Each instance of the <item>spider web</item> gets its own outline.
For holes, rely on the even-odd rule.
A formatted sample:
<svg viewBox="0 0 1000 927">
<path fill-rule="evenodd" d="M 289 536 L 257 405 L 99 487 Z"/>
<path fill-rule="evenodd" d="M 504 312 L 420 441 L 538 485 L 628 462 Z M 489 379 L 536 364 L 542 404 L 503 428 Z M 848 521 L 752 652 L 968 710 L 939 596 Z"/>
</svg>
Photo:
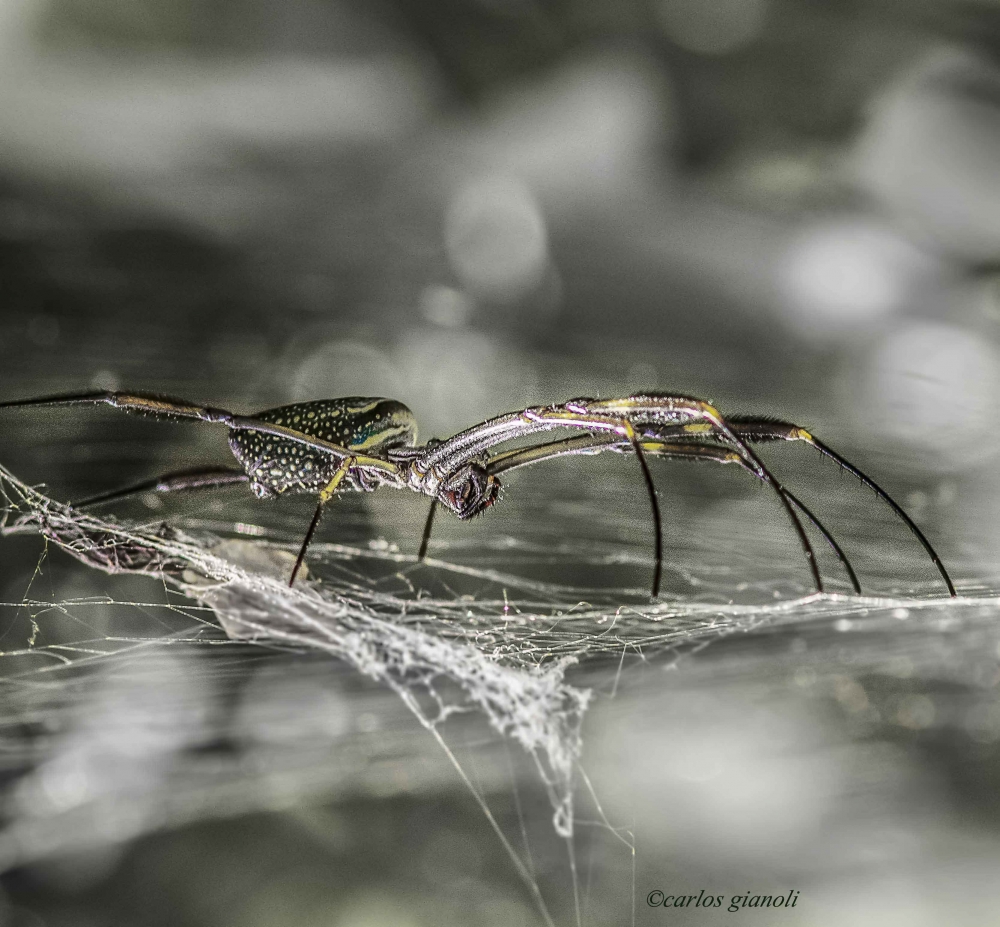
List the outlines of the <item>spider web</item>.
<svg viewBox="0 0 1000 927">
<path fill-rule="evenodd" d="M 4 769 L 18 780 L 4 799 L 6 826 L 0 833 L 0 865 L 9 866 L 65 849 L 72 833 L 84 844 L 102 838 L 113 844 L 164 825 L 260 805 L 289 803 L 311 776 L 317 788 L 328 788 L 328 756 L 317 750 L 311 762 L 270 768 L 272 788 L 254 793 L 235 776 L 220 790 L 192 790 L 190 772 L 213 705 L 203 671 L 184 649 L 213 648 L 213 671 L 246 675 L 247 661 L 283 652 L 309 681 L 310 654 L 337 658 L 357 675 L 379 683 L 350 709 L 371 705 L 369 716 L 385 713 L 377 693 L 390 690 L 442 747 L 476 798 L 544 911 L 537 885 L 493 819 L 480 793 L 490 787 L 488 770 L 473 783 L 441 735 L 442 728 L 476 717 L 529 758 L 547 794 L 557 835 L 572 838 L 584 718 L 593 693 L 589 667 L 607 668 L 698 648 L 724 635 L 803 616 L 846 613 L 844 598 L 813 596 L 792 579 L 738 585 L 715 565 L 684 577 L 692 592 L 648 604 L 620 605 L 624 597 L 643 602 L 641 589 L 611 589 L 601 601 L 585 588 L 514 576 L 485 566 L 510 541 L 478 542 L 473 563 L 430 561 L 439 574 L 475 582 L 475 595 L 417 589 L 408 574 L 416 559 L 378 541 L 365 548 L 326 543 L 312 548 L 309 562 L 323 577 L 287 586 L 295 548 L 258 537 L 250 527 L 188 520 L 183 530 L 160 524 L 127 524 L 72 510 L 0 468 L 4 512 L 0 527 L 5 536 L 40 535 L 87 566 L 112 575 L 155 577 L 165 595 L 158 603 L 141 598 L 134 584 L 123 601 L 103 595 L 37 597 L 34 578 L 21 602 L 5 603 L 31 619 L 26 646 L 0 653 L 8 723 L 23 730 L 4 756 Z M 596 549 L 587 540 L 558 549 L 549 543 L 520 541 L 513 547 L 527 562 L 566 557 L 649 569 L 649 556 L 626 548 Z M 322 698 L 303 723 L 315 743 L 344 742 L 342 718 Z M 87 612 L 131 606 L 126 629 L 87 621 Z M 88 688 L 93 668 L 110 665 L 116 671 L 95 690 Z M 156 802 L 123 803 L 122 794 L 151 792 L 160 789 Z M 365 564 L 388 569 L 392 583 L 373 579 Z M 87 713 L 74 715 L 72 705 L 86 691 Z M 371 756 L 352 775 L 371 778 Z M 462 544 L 448 548 L 449 560 L 462 561 Z M 159 708 L 149 720 L 150 691 Z M 734 587 L 749 605 L 733 604 Z M 849 608 L 863 608 L 866 600 L 854 598 Z M 233 649 L 228 665 L 218 649 Z M 313 690 L 298 705 L 317 702 Z"/>
</svg>

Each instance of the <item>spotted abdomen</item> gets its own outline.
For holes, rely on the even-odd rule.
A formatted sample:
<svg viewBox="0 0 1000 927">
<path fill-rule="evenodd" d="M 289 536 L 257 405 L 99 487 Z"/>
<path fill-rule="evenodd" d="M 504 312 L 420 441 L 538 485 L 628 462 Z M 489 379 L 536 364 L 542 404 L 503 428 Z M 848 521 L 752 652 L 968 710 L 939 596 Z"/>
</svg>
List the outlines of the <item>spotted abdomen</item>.
<svg viewBox="0 0 1000 927">
<path fill-rule="evenodd" d="M 292 429 L 310 437 L 316 438 L 376 457 L 389 449 L 416 445 L 417 429 L 413 414 L 405 405 L 394 400 L 382 398 L 349 397 L 292 404 L 264 411 L 254 416 L 262 421 Z M 230 430 L 229 441 L 233 453 L 250 478 L 251 489 L 261 498 L 275 496 L 285 492 L 320 492 L 331 481 L 340 461 L 293 440 L 251 430 Z M 350 476 L 347 481 L 355 488 L 361 488 Z"/>
</svg>

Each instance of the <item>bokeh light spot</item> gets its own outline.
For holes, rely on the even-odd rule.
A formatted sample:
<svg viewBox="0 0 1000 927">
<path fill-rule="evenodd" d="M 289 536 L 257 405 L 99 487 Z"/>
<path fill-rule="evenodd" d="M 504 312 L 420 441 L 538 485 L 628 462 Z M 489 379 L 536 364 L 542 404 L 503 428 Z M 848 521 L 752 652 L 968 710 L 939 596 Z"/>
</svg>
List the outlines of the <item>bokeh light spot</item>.
<svg viewBox="0 0 1000 927">
<path fill-rule="evenodd" d="M 385 353 L 372 345 L 350 340 L 332 340 L 321 344 L 301 361 L 292 378 L 292 400 L 297 401 L 312 399 L 356 395 L 397 397 L 405 391 L 405 385 L 401 380 L 396 367 Z"/>
<path fill-rule="evenodd" d="M 451 287 L 443 286 L 429 286 L 422 292 L 420 299 L 420 307 L 424 320 L 445 328 L 461 328 L 468 322 L 474 308 L 472 300 L 464 293 Z"/>
<path fill-rule="evenodd" d="M 503 302 L 516 300 L 534 290 L 543 279 L 548 260 L 548 239 L 545 221 L 536 199 L 524 184 L 509 178 L 492 176 L 478 179 L 458 189 L 449 206 L 445 221 L 445 237 L 448 256 L 455 273 L 470 290 L 487 298 Z"/>
<path fill-rule="evenodd" d="M 865 220 L 854 219 L 825 223 L 805 229 L 793 242 L 779 270 L 789 321 L 805 335 L 822 338 L 844 335 L 869 325 L 897 311 L 939 273 L 937 262 L 900 236 Z"/>
<path fill-rule="evenodd" d="M 659 18 L 665 32 L 678 44 L 692 51 L 703 54 L 720 55 L 734 51 L 748 44 L 761 33 L 766 17 L 768 6 L 767 0 L 661 0 L 658 9 Z"/>
<path fill-rule="evenodd" d="M 1000 358 L 992 345 L 975 334 L 950 325 L 922 322 L 909 324 L 885 337 L 870 355 L 852 406 L 860 424 L 879 444 L 904 447 L 920 455 L 919 466 L 929 466 L 941 472 L 959 471 L 978 465 L 997 454 L 1000 444 L 997 434 L 996 396 L 1000 393 Z"/>
</svg>

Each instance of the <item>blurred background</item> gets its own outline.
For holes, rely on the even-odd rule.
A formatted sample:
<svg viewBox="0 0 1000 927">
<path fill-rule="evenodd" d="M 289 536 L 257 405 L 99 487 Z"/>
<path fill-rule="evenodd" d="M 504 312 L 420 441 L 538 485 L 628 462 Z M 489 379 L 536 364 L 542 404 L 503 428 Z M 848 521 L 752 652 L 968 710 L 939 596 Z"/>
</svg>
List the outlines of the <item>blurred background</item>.
<svg viewBox="0 0 1000 927">
<path fill-rule="evenodd" d="M 584 756 L 601 812 L 582 783 L 572 867 L 541 787 L 514 747 L 485 728 L 460 735 L 466 767 L 525 858 L 556 923 L 999 924 L 1000 642 L 993 602 L 1000 520 L 1000 270 L 1000 6 L 993 0 L 288 0 L 0 0 L 0 334 L 2 399 L 118 387 L 172 394 L 248 412 L 295 400 L 352 395 L 394 396 L 415 410 L 424 440 L 528 404 L 656 389 L 708 397 L 724 410 L 776 415 L 806 425 L 878 479 L 921 524 L 974 604 L 801 609 L 748 621 L 754 633 L 579 667 L 574 682 L 597 692 L 584 726 Z M 393 695 L 329 659 L 228 643 L 150 579 L 104 577 L 23 537 L 3 541 L 0 677 L 9 700 L 2 731 L 4 924 L 487 925 L 545 923 L 536 902 L 443 755 Z M 511 475 L 505 504 L 470 526 L 438 518 L 437 554 L 568 586 L 616 613 L 649 580 L 651 526 L 634 461 L 582 459 Z M 719 603 L 809 591 L 808 576 L 774 502 L 740 473 L 658 466 L 668 554 L 666 589 L 680 601 L 712 579 Z M 4 411 L 0 463 L 64 500 L 184 467 L 228 463 L 224 437 L 212 428 L 126 419 L 107 409 Z M 867 592 L 939 595 L 940 583 L 921 551 L 871 495 L 798 447 L 767 451 L 850 549 Z M 309 500 L 284 500 L 267 509 L 231 490 L 194 499 L 129 501 L 117 514 L 295 542 L 309 518 Z M 325 540 L 415 550 L 425 509 L 421 499 L 342 499 L 324 524 Z M 803 893 L 795 910 L 760 915 L 648 909 L 648 891 Z M 160 766 L 192 761 L 207 779 L 179 794 Z M 481 589 L 449 576 L 455 598 Z M 835 593 L 849 589 L 822 553 Z"/>
</svg>

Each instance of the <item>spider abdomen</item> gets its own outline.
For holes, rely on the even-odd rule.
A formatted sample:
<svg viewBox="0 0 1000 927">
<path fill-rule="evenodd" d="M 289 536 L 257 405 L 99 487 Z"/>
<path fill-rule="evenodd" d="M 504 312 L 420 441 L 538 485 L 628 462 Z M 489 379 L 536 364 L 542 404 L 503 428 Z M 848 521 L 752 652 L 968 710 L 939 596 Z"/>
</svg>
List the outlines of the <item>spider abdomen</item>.
<svg viewBox="0 0 1000 927">
<path fill-rule="evenodd" d="M 391 448 L 415 446 L 418 428 L 412 412 L 400 402 L 386 398 L 348 397 L 291 404 L 259 412 L 255 417 L 260 421 L 289 428 L 302 434 L 367 454 L 379 454 Z M 229 443 L 233 453 L 250 478 L 250 487 L 259 498 L 271 497 L 287 492 L 317 492 L 325 488 L 337 471 L 339 460 L 293 440 L 252 430 L 230 429 Z M 347 482 L 355 489 L 373 489 L 361 484 L 350 474 Z"/>
</svg>

